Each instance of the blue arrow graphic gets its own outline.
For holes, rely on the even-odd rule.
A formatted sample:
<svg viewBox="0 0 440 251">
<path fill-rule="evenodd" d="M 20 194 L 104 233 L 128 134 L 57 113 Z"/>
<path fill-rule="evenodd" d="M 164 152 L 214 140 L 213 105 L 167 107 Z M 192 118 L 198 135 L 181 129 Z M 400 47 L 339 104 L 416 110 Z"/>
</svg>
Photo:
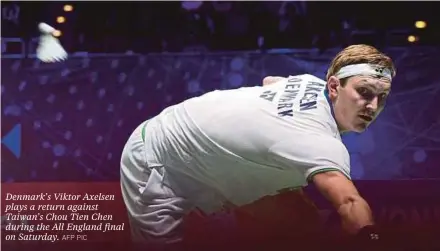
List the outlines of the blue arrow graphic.
<svg viewBox="0 0 440 251">
<path fill-rule="evenodd" d="M 14 154 L 16 158 L 20 158 L 21 154 L 21 124 L 18 124 L 14 126 L 14 127 L 9 133 L 2 138 L 2 144 L 3 144 Z"/>
</svg>

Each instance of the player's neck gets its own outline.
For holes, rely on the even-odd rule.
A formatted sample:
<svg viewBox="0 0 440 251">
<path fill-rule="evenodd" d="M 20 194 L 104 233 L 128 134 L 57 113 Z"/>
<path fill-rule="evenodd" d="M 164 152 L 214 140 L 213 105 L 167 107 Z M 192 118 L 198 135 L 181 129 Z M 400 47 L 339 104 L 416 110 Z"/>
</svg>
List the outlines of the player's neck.
<svg viewBox="0 0 440 251">
<path fill-rule="evenodd" d="M 333 117 L 337 126 L 338 130 L 341 135 L 345 133 L 350 132 L 346 129 L 344 129 L 344 128 L 338 121 L 336 117 L 336 115 L 337 114 L 333 113 Z M 333 103 L 332 106 L 333 108 Z"/>
<path fill-rule="evenodd" d="M 338 124 L 338 128 L 339 132 L 341 135 L 350 131 L 342 129 Z"/>
</svg>

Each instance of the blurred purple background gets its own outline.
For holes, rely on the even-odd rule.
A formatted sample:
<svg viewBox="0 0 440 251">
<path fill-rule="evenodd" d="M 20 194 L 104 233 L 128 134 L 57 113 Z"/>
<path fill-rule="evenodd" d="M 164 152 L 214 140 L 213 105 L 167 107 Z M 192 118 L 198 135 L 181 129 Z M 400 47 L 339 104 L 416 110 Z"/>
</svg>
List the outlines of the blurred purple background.
<svg viewBox="0 0 440 251">
<path fill-rule="evenodd" d="M 2 134 L 3 139 L 17 123 L 21 125 L 21 157 L 16 157 L 3 143 L 1 153 L 2 182 L 38 181 L 115 181 L 119 179 L 119 160 L 123 145 L 134 128 L 141 122 L 157 114 L 165 107 L 211 90 L 261 85 L 263 77 L 269 75 L 289 75 L 309 73 L 323 78 L 332 57 L 344 46 L 355 43 L 367 43 L 377 46 L 395 60 L 398 75 L 393 84 L 393 90 L 386 109 L 376 122 L 363 134 L 346 134 L 344 138 L 352 158 L 352 176 L 356 179 L 368 180 L 411 179 L 420 178 L 427 179 L 440 178 L 440 112 L 440 53 L 437 17 L 430 13 L 437 3 L 293 2 L 212 2 L 184 4 L 180 2 L 141 2 L 119 3 L 84 2 L 72 3 L 73 12 L 63 12 L 63 2 L 45 3 L 6 2 L 3 7 L 2 38 L 2 72 L 1 76 Z M 36 24 L 44 20 L 62 32 L 61 40 L 71 54 L 67 62 L 53 64 L 44 64 L 35 59 Z M 424 20 L 429 25 L 424 29 L 414 29 L 415 20 Z M 55 22 L 57 16 L 65 16 L 66 22 L 60 25 Z M 417 41 L 410 44 L 406 38 L 413 34 Z M 399 14 L 395 17 L 388 16 L 395 12 Z"/>
</svg>

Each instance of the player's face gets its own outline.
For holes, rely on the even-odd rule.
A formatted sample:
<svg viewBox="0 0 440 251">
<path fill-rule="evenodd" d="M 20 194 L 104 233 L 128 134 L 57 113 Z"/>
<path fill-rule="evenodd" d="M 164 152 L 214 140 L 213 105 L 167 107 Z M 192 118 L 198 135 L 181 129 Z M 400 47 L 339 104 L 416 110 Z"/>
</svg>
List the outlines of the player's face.
<svg viewBox="0 0 440 251">
<path fill-rule="evenodd" d="M 370 76 L 354 76 L 347 79 L 347 83 L 344 87 L 340 86 L 333 90 L 334 102 L 334 108 L 336 120 L 341 131 L 347 131 L 362 132 L 374 121 L 383 109 L 391 87 L 391 83 L 385 79 L 380 79 Z M 332 91 L 330 89 L 330 96 Z M 336 79 L 335 81 L 340 81 Z"/>
</svg>

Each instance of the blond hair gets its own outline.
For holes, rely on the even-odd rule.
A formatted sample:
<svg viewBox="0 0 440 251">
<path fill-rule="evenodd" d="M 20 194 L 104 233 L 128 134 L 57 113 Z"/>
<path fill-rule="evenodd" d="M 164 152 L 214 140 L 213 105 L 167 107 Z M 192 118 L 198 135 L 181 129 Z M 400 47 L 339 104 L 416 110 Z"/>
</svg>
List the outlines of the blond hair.
<svg viewBox="0 0 440 251">
<path fill-rule="evenodd" d="M 330 77 L 335 75 L 342 67 L 353 64 L 360 64 L 364 63 L 377 65 L 385 67 L 391 70 L 393 78 L 395 76 L 396 70 L 392 59 L 372 46 L 367 45 L 363 44 L 353 45 L 347 47 L 337 54 L 332 61 L 330 66 L 327 72 L 326 79 L 328 80 Z"/>
</svg>

